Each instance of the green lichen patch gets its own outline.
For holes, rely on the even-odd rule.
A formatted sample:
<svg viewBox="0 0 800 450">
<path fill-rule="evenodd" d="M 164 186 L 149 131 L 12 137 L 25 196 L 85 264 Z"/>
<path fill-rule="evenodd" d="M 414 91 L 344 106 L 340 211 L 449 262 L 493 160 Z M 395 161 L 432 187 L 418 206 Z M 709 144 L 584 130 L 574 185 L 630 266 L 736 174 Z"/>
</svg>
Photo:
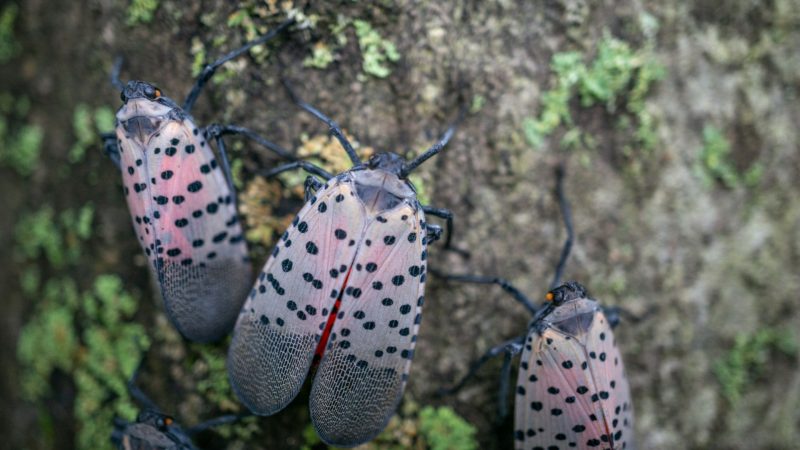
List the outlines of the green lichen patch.
<svg viewBox="0 0 800 450">
<path fill-rule="evenodd" d="M 709 188 L 717 181 L 726 187 L 732 189 L 742 185 L 749 187 L 757 186 L 763 172 L 763 166 L 757 163 L 753 164 L 743 173 L 738 170 L 731 159 L 731 144 L 719 129 L 708 124 L 703 130 L 703 145 L 699 153 L 698 160 L 695 166 L 695 172 Z"/>
<path fill-rule="evenodd" d="M 312 54 L 303 60 L 303 66 L 319 69 L 324 69 L 335 60 L 334 54 L 331 48 L 323 42 L 317 42 L 312 48 Z"/>
<path fill-rule="evenodd" d="M 15 231 L 16 245 L 14 249 L 19 259 L 32 260 L 43 256 L 51 266 L 58 269 L 70 264 L 75 264 L 80 258 L 81 244 L 91 236 L 91 226 L 94 215 L 94 208 L 92 204 L 87 204 L 77 210 L 66 210 L 57 215 L 53 208 L 47 205 L 34 212 L 23 215 L 18 222 Z"/>
<path fill-rule="evenodd" d="M 751 335 L 741 335 L 737 336 L 733 345 L 726 355 L 716 362 L 714 366 L 714 372 L 722 388 L 722 393 L 730 404 L 736 405 L 746 391 L 748 386 L 752 386 L 764 374 L 764 370 L 773 358 L 778 354 L 793 356 L 797 353 L 798 345 L 795 337 L 791 331 L 771 328 L 764 328 Z"/>
<path fill-rule="evenodd" d="M 126 24 L 130 26 L 138 24 L 146 24 L 152 21 L 159 4 L 159 0 L 131 0 L 126 12 Z"/>
<path fill-rule="evenodd" d="M 387 426 L 375 439 L 358 447 L 362 450 L 380 449 L 385 450 L 399 450 L 411 448 L 418 449 L 443 450 L 471 450 L 479 448 L 476 438 L 477 429 L 459 416 L 455 411 L 448 407 L 440 407 L 426 406 L 421 409 L 417 403 L 410 399 L 406 399 L 397 413 L 392 418 Z M 300 449 L 307 450 L 323 445 L 310 423 L 303 431 L 304 444 Z"/>
<path fill-rule="evenodd" d="M 645 150 L 652 149 L 655 144 L 654 118 L 645 110 L 645 98 L 654 83 L 664 76 L 664 70 L 655 60 L 650 48 L 633 49 L 628 43 L 607 35 L 598 44 L 595 58 L 588 64 L 582 52 L 564 52 L 553 55 L 551 64 L 554 80 L 551 88 L 541 94 L 540 112 L 537 117 L 523 119 L 522 128 L 527 141 L 533 148 L 541 148 L 549 136 L 559 129 L 567 128 L 560 143 L 562 148 L 586 146 L 588 138 L 573 120 L 573 100 L 577 100 L 582 108 L 590 108 L 596 105 L 603 105 L 608 112 L 620 114 L 620 128 L 633 136 L 631 145 Z"/>
<path fill-rule="evenodd" d="M 118 416 L 128 420 L 134 420 L 137 409 L 129 397 L 126 383 L 139 363 L 149 341 L 143 326 L 131 322 L 138 306 L 137 300 L 123 289 L 123 282 L 116 275 L 99 275 L 90 289 L 80 293 L 74 281 L 65 277 L 49 279 L 41 290 L 33 296 L 38 302 L 33 315 L 23 329 L 18 342 L 17 353 L 23 372 L 22 393 L 31 402 L 42 402 L 51 396 L 49 381 L 54 371 L 58 370 L 72 376 L 76 387 L 74 413 L 80 427 L 74 440 L 78 449 L 96 449 L 99 443 L 108 442 L 113 426 L 113 417 Z"/>
<path fill-rule="evenodd" d="M 19 7 L 16 4 L 12 3 L 5 6 L 0 12 L 0 63 L 5 63 L 18 54 L 20 47 L 14 36 L 14 23 L 18 14 Z"/>
<path fill-rule="evenodd" d="M 367 74 L 379 78 L 384 78 L 390 75 L 391 71 L 390 65 L 398 61 L 401 56 L 392 42 L 384 38 L 375 30 L 369 22 L 357 19 L 352 22 L 356 33 L 363 60 L 362 65 L 363 71 Z"/>
<path fill-rule="evenodd" d="M 400 60 L 401 55 L 394 43 L 382 36 L 373 26 L 370 22 L 360 19 L 352 19 L 343 15 L 339 14 L 334 22 L 329 25 L 330 37 L 329 42 L 323 41 L 317 42 L 312 48 L 312 53 L 303 60 L 303 66 L 318 69 L 325 69 L 334 61 L 338 59 L 338 51 L 344 47 L 348 41 L 346 30 L 351 26 L 355 32 L 362 58 L 362 69 L 364 74 L 379 78 L 387 78 L 391 73 L 393 64 Z"/>
<path fill-rule="evenodd" d="M 31 175 L 38 165 L 44 134 L 40 126 L 28 123 L 26 118 L 31 102 L 25 97 L 15 97 L 8 93 L 0 93 L 0 165 L 11 167 L 19 174 L 25 176 Z"/>
<path fill-rule="evenodd" d="M 94 110 L 86 104 L 78 104 L 73 113 L 73 131 L 76 140 L 68 154 L 68 159 L 70 163 L 77 163 L 83 160 L 86 153 L 87 149 L 98 142 L 98 133 L 107 132 L 114 128 L 114 113 L 109 107 L 100 107 Z"/>
</svg>

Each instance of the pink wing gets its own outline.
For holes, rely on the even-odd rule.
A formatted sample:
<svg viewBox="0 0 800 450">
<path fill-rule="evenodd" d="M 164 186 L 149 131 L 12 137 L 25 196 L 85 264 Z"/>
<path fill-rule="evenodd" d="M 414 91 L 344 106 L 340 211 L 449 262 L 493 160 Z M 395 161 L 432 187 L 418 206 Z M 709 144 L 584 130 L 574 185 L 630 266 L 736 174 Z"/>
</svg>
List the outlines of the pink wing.
<svg viewBox="0 0 800 450">
<path fill-rule="evenodd" d="M 616 374 L 602 375 L 617 358 L 619 374 L 622 368 L 618 350 L 613 346 L 613 334 L 602 312 L 597 310 L 590 313 L 578 315 L 562 323 L 557 327 L 547 326 L 539 332 L 534 325 L 526 340 L 520 365 L 515 406 L 515 430 L 516 448 L 549 447 L 614 449 L 631 448 L 630 441 L 632 425 L 630 395 L 625 377 Z M 603 343 L 608 342 L 607 347 L 595 345 L 601 333 L 605 336 Z M 610 380 L 615 380 L 615 388 L 610 387 Z M 627 403 L 627 410 L 623 411 L 623 403 Z"/>
<path fill-rule="evenodd" d="M 367 226 L 346 285 L 338 316 L 313 384 L 310 401 L 310 413 L 317 432 L 325 442 L 338 446 L 353 446 L 370 440 L 386 426 L 403 394 L 413 356 L 421 314 L 424 290 L 426 249 L 424 215 L 419 207 L 405 203 L 375 218 Z"/>
<path fill-rule="evenodd" d="M 603 411 L 607 426 L 613 438 L 614 448 L 621 449 L 634 449 L 633 418 L 633 404 L 629 384 L 625 372 L 621 354 L 616 344 L 615 337 L 606 317 L 602 311 L 598 311 L 593 322 L 593 326 L 585 338 L 586 346 L 593 369 L 592 373 L 597 385 Z"/>
<path fill-rule="evenodd" d="M 228 367 L 231 383 L 239 399 L 255 414 L 270 415 L 284 408 L 298 393 L 309 370 L 317 347 L 353 261 L 364 226 L 364 212 L 348 178 L 342 177 L 327 184 L 305 205 L 268 260 L 239 317 L 228 357 Z"/>
<path fill-rule="evenodd" d="M 146 254 L 151 261 L 155 261 L 154 247 L 155 235 L 151 230 L 151 220 L 152 208 L 150 204 L 150 183 L 148 177 L 148 170 L 143 166 L 146 159 L 146 155 L 139 146 L 130 144 L 122 127 L 118 126 L 116 130 L 118 147 L 120 152 L 120 156 L 123 185 L 123 190 L 130 212 L 137 237 Z"/>
<path fill-rule="evenodd" d="M 140 235 L 140 240 L 156 273 L 169 317 L 178 330 L 190 340 L 203 342 L 216 340 L 228 333 L 233 326 L 252 279 L 246 247 L 236 213 L 234 199 L 223 174 L 206 142 L 190 119 L 170 121 L 149 143 L 143 154 L 126 139 L 121 139 L 121 160 L 129 206 Z M 125 133 L 119 126 L 118 135 Z"/>
</svg>

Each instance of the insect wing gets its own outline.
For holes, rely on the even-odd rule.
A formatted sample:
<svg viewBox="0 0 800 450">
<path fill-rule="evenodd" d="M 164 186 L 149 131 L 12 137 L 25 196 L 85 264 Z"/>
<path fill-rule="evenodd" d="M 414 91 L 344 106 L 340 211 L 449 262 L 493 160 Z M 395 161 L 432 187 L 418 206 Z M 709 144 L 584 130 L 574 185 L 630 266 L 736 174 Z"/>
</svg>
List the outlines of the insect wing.
<svg viewBox="0 0 800 450">
<path fill-rule="evenodd" d="M 586 345 L 593 368 L 592 373 L 598 388 L 598 394 L 608 429 L 613 438 L 614 448 L 634 449 L 633 418 L 633 404 L 629 384 L 625 372 L 621 354 L 616 344 L 612 329 L 607 319 L 602 311 L 598 311 L 593 322 L 594 325 L 586 337 Z"/>
<path fill-rule="evenodd" d="M 424 293 L 426 248 L 424 229 L 424 215 L 420 208 L 405 202 L 371 221 L 366 229 L 347 282 L 336 321 L 313 384 L 310 402 L 310 413 L 318 434 L 327 443 L 338 446 L 354 446 L 370 440 L 384 428 L 394 412 L 402 396 L 413 356 L 421 314 Z"/>
<path fill-rule="evenodd" d="M 344 283 L 355 254 L 358 240 L 364 227 L 364 211 L 353 190 L 351 181 L 341 177 L 325 187 L 305 205 L 268 260 L 238 319 L 228 357 L 228 367 L 231 383 L 239 399 L 255 414 L 270 415 L 284 408 L 298 393 L 312 363 L 314 353 Z"/>
<path fill-rule="evenodd" d="M 576 306 L 568 304 L 560 307 L 559 315 L 566 318 L 555 325 L 538 328 L 534 325 L 526 339 L 520 365 L 515 406 L 515 430 L 516 448 L 549 447 L 631 449 L 633 444 L 626 444 L 631 433 L 632 419 L 627 415 L 628 430 L 617 432 L 625 427 L 623 413 L 632 411 L 628 386 L 624 376 L 619 377 L 613 365 L 615 357 L 620 364 L 618 371 L 622 372 L 620 354 L 613 344 L 613 335 L 602 312 L 595 308 L 587 312 L 570 315 L 567 310 Z M 628 406 L 624 412 L 622 405 L 627 402 Z M 580 302 L 595 302 L 580 298 Z M 612 389 L 610 380 L 616 380 Z M 601 332 L 606 337 L 600 341 Z M 614 414 L 618 404 L 621 408 Z M 597 342 L 608 343 L 602 346 Z"/>
<path fill-rule="evenodd" d="M 123 190 L 137 237 L 146 254 L 151 261 L 155 261 L 155 233 L 151 231 L 152 225 L 151 217 L 153 210 L 150 198 L 150 183 L 146 166 L 144 166 L 147 156 L 143 148 L 128 140 L 122 127 L 118 125 L 117 133 L 123 184 Z"/>
<path fill-rule="evenodd" d="M 252 279 L 246 246 L 236 212 L 234 200 L 224 176 L 211 150 L 190 118 L 169 122 L 149 140 L 142 164 L 133 160 L 133 166 L 123 166 L 122 171 L 143 173 L 147 209 L 149 213 L 145 215 L 155 240 L 146 243 L 145 252 L 151 255 L 169 317 L 178 330 L 190 340 L 204 342 L 216 340 L 228 333 L 234 324 Z M 123 144 L 122 159 L 126 165 L 128 152 Z"/>
</svg>

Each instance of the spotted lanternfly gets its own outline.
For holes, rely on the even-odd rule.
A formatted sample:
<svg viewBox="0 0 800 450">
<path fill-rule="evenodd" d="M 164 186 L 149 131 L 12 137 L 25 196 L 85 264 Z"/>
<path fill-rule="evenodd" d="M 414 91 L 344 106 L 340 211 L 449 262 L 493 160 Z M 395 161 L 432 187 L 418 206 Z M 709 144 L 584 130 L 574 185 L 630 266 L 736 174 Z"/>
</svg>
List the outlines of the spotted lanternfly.
<svg viewBox="0 0 800 450">
<path fill-rule="evenodd" d="M 633 408 L 630 390 L 610 322 L 597 302 L 590 298 L 583 286 L 574 282 L 569 282 L 549 292 L 547 296 L 548 303 L 535 315 L 524 343 L 518 375 L 515 404 L 515 431 L 516 447 L 520 449 L 555 446 L 567 448 L 598 449 L 633 449 Z"/>
<path fill-rule="evenodd" d="M 205 430 L 224 424 L 233 423 L 244 416 L 232 415 L 220 416 L 189 428 L 183 428 L 170 416 L 160 412 L 154 402 L 145 395 L 135 384 L 135 379 L 138 373 L 138 368 L 128 385 L 132 397 L 138 401 L 144 408 L 138 415 L 135 422 L 128 422 L 118 417 L 114 418 L 114 428 L 111 438 L 112 444 L 120 450 L 195 450 L 191 437 Z"/>
<path fill-rule="evenodd" d="M 512 355 L 521 352 L 515 399 L 515 448 L 520 449 L 540 448 L 633 449 L 633 408 L 629 386 L 612 328 L 618 322 L 617 309 L 602 307 L 588 295 L 585 288 L 576 282 L 569 282 L 553 289 L 546 295 L 546 304 L 537 309 L 524 294 L 503 278 L 467 275 L 446 275 L 435 272 L 437 276 L 456 281 L 499 285 L 534 314 L 526 336 L 515 338 L 489 350 L 471 369 L 469 374 L 450 392 L 460 389 L 468 378 L 475 374 L 479 367 L 491 358 L 505 352 L 501 390 L 501 415 L 505 412 L 506 389 Z M 557 287 L 572 244 L 573 234 L 569 206 L 563 194 L 563 170 L 557 172 L 557 191 L 568 234 L 551 286 Z"/>
<path fill-rule="evenodd" d="M 116 115 L 116 133 L 106 150 L 122 172 L 124 192 L 139 241 L 151 263 L 151 267 L 159 284 L 169 318 L 182 335 L 192 341 L 205 342 L 217 340 L 227 334 L 232 328 L 252 281 L 252 270 L 247 257 L 247 249 L 237 215 L 233 188 L 223 171 L 227 167 L 221 135 L 233 133 L 224 127 L 215 127 L 213 133 L 196 125 L 189 113 L 203 85 L 220 65 L 271 38 L 292 22 L 288 21 L 263 37 L 244 46 L 206 67 L 183 106 L 179 106 L 151 84 L 141 81 L 131 81 L 121 88 L 122 105 Z M 215 157 L 208 142 L 212 134 L 223 157 L 221 165 Z M 114 73 L 115 85 L 123 86 Z"/>
<path fill-rule="evenodd" d="M 228 358 L 229 377 L 239 399 L 255 414 L 270 415 L 282 410 L 297 394 L 314 362 L 319 361 L 310 395 L 310 416 L 318 433 L 324 442 L 337 446 L 354 446 L 372 439 L 385 427 L 400 401 L 407 381 L 421 319 L 426 274 L 427 244 L 438 237 L 442 228 L 427 223 L 425 213 L 451 219 L 450 212 L 421 205 L 407 176 L 418 165 L 440 151 L 449 140 L 455 128 L 451 127 L 436 145 L 409 163 L 395 153 L 376 154 L 364 165 L 336 124 L 312 107 L 298 100 L 299 105 L 327 123 L 356 166 L 335 177 L 303 161 L 274 169 L 273 174 L 299 166 L 328 180 L 324 184 L 309 176 L 307 194 L 308 200 L 283 236 L 259 276 L 237 322 Z"/>
</svg>

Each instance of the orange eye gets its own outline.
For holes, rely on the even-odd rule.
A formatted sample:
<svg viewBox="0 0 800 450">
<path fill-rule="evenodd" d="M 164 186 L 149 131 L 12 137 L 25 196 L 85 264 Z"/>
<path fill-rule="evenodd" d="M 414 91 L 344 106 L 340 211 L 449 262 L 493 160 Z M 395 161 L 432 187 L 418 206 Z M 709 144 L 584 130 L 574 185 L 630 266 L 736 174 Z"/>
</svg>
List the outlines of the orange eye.
<svg viewBox="0 0 800 450">
<path fill-rule="evenodd" d="M 164 420 L 165 425 L 168 426 L 169 426 L 173 424 L 173 419 L 170 417 L 166 417 Z"/>
<path fill-rule="evenodd" d="M 545 300 L 549 302 L 552 302 L 554 299 L 554 295 L 552 292 L 548 292 L 545 297 Z"/>
<path fill-rule="evenodd" d="M 160 90 L 159 89 L 155 89 L 155 98 L 159 98 L 162 95 Z"/>
</svg>

